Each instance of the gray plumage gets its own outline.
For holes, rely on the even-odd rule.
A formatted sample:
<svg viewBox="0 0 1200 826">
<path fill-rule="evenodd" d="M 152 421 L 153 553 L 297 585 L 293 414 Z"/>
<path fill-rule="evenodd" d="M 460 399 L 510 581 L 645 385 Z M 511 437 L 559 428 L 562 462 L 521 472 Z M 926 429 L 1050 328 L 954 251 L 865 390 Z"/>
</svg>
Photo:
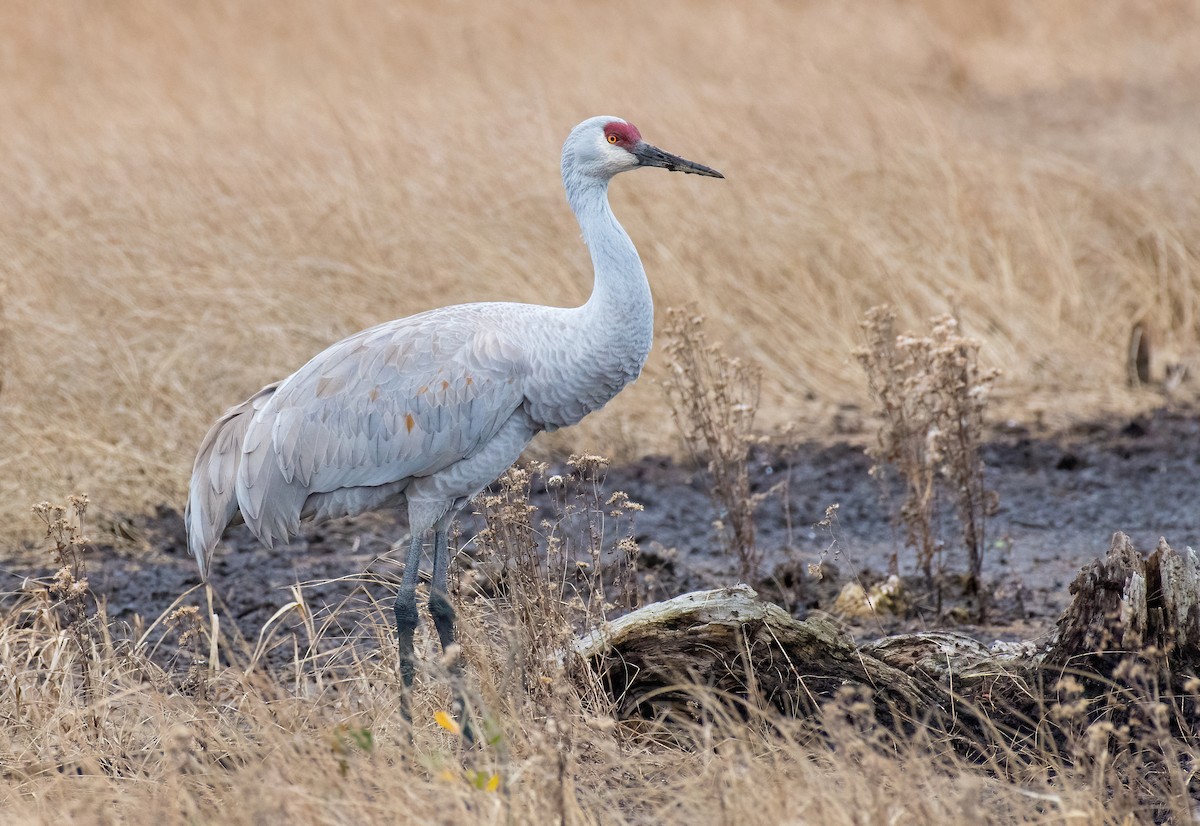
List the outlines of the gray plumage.
<svg viewBox="0 0 1200 826">
<path fill-rule="evenodd" d="M 214 550 L 226 526 L 241 519 L 268 548 L 297 534 L 302 519 L 353 515 L 373 508 L 407 506 L 412 537 L 395 609 L 404 685 L 413 682 L 412 634 L 417 622 L 415 591 L 423 537 L 434 530 L 434 564 L 430 606 L 444 648 L 453 642 L 453 612 L 446 599 L 447 527 L 461 506 L 514 463 L 536 433 L 571 425 L 605 404 L 639 374 L 651 347 L 653 314 L 650 290 L 636 248 L 609 208 L 608 183 L 617 173 L 645 165 L 718 177 L 718 172 L 646 145 L 635 127 L 616 117 L 596 117 L 577 125 L 563 146 L 561 170 L 568 199 L 593 260 L 595 279 L 591 298 L 579 308 L 558 308 L 516 303 L 476 303 L 442 308 L 375 326 L 332 345 L 290 376 L 227 411 L 206 435 L 194 465 L 185 516 L 189 546 L 206 580 Z"/>
<path fill-rule="evenodd" d="M 563 147 L 562 173 L 568 199 L 579 220 L 596 271 L 593 295 L 581 308 L 559 308 L 513 303 L 483 303 L 452 306 L 385 323 L 335 343 L 290 376 L 227 411 L 205 437 L 194 465 L 185 517 L 190 549 L 207 578 L 212 553 L 224 529 L 239 517 L 268 548 L 297 534 L 302 517 L 331 518 L 408 501 L 412 532 L 421 534 L 492 481 L 513 462 L 537 432 L 572 425 L 607 402 L 638 375 L 650 350 L 653 318 L 650 290 L 636 249 L 608 206 L 607 184 L 615 173 L 651 163 L 606 140 L 605 126 L 626 123 L 614 117 L 598 117 L 577 125 Z M 713 175 L 711 170 L 673 158 L 687 170 Z"/>
</svg>

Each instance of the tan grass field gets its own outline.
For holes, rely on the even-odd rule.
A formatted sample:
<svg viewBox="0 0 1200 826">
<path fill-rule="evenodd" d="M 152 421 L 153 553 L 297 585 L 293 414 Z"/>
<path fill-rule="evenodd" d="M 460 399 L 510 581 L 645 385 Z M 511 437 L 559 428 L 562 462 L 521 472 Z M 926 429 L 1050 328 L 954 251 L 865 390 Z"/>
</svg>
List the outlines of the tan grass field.
<svg viewBox="0 0 1200 826">
<path fill-rule="evenodd" d="M 1200 2 L 918 0 L 883 2 L 379 2 L 78 2 L 0 5 L 0 552 L 36 532 L 30 503 L 86 490 L 101 516 L 167 504 L 181 509 L 193 455 L 209 423 L 226 407 L 294 369 L 333 340 L 380 321 L 463 300 L 581 303 L 590 289 L 590 264 L 561 191 L 557 159 L 563 137 L 583 117 L 607 113 L 631 119 L 654 144 L 724 171 L 725 182 L 643 171 L 615 182 L 613 205 L 639 248 L 660 308 L 694 302 L 710 320 L 710 335 L 764 368 L 762 426 L 823 434 L 837 406 L 863 402 L 867 385 L 852 355 L 866 309 L 890 301 L 909 326 L 952 308 L 1000 379 L 1000 416 L 1056 421 L 1145 407 L 1195 390 L 1165 378 L 1180 365 L 1200 370 Z M 534 704 L 505 670 L 492 626 L 468 610 L 466 643 L 505 735 L 502 746 L 472 759 L 504 780 L 502 793 L 477 789 L 432 713 L 444 699 L 432 688 L 418 709 L 419 761 L 405 760 L 393 661 L 384 653 L 347 671 L 297 661 L 295 679 L 229 670 L 190 694 L 120 640 L 99 639 L 86 668 L 53 614 L 29 603 L 0 632 L 0 694 L 0 823 L 897 823 L 1129 823 L 1142 816 L 1105 771 L 1072 774 L 1053 757 L 982 773 L 920 741 L 909 751 L 845 736 L 833 749 L 815 747 L 802 725 L 768 737 L 734 721 L 702 732 L 703 747 L 679 750 L 617 734 L 574 696 Z M 541 441 L 541 448 L 630 456 L 677 446 L 655 351 L 643 380 L 582 426 Z M 1154 361 L 1150 387 L 1127 386 L 1127 345 L 1136 323 L 1150 331 Z M 386 609 L 379 609 L 381 653 L 387 651 Z M 371 731 L 373 746 L 360 748 L 355 731 Z"/>
<path fill-rule="evenodd" d="M 893 301 L 908 325 L 953 307 L 1003 378 L 1004 415 L 1066 417 L 1155 403 L 1160 394 L 1132 394 L 1125 385 L 1127 340 L 1136 321 L 1152 329 L 1156 370 L 1196 359 L 1200 303 L 1197 107 L 1200 102 L 1200 6 L 1195 3 L 928 3 L 397 4 L 73 3 L 0 6 L 0 241 L 4 337 L 0 399 L 0 526 L 24 534 L 29 502 L 85 489 L 102 513 L 181 503 L 191 460 L 207 425 L 227 406 L 297 367 L 331 341 L 371 324 L 450 302 L 502 299 L 578 304 L 590 290 L 590 264 L 560 190 L 557 152 L 570 126 L 593 113 L 624 115 L 660 146 L 722 169 L 726 182 L 643 172 L 615 183 L 614 206 L 639 246 L 660 307 L 694 302 L 712 319 L 712 336 L 765 367 L 763 425 L 818 427 L 838 404 L 862 400 L 866 385 L 851 356 L 865 308 Z M 642 381 L 601 414 L 542 448 L 585 448 L 619 456 L 674 448 L 675 433 L 656 377 L 664 362 L 656 352 Z"/>
</svg>

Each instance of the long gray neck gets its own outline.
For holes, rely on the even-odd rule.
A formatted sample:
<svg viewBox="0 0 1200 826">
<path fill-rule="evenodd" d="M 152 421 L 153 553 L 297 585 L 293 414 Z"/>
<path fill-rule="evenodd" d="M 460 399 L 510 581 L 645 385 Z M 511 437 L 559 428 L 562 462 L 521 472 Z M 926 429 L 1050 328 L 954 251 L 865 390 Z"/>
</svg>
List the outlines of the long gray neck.
<svg viewBox="0 0 1200 826">
<path fill-rule="evenodd" d="M 644 360 L 649 351 L 653 325 L 653 308 L 651 292 L 640 258 L 632 241 L 611 210 L 608 199 L 608 182 L 588 176 L 567 174 L 564 178 L 568 201 L 577 218 L 594 266 L 594 285 L 591 297 L 581 309 L 590 322 L 606 325 L 612 334 L 626 337 L 631 347 L 641 351 L 639 360 Z"/>
</svg>

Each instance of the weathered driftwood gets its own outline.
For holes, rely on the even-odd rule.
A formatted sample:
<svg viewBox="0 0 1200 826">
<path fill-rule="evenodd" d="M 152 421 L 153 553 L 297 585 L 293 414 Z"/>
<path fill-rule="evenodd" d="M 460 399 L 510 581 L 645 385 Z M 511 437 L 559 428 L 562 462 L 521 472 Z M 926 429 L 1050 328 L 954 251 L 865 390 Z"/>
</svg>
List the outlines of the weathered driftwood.
<svg viewBox="0 0 1200 826">
<path fill-rule="evenodd" d="M 729 697 L 740 697 L 754 705 L 768 704 L 793 715 L 810 715 L 842 686 L 856 684 L 871 686 L 881 704 L 907 710 L 937 704 L 943 699 L 929 682 L 862 652 L 832 618 L 821 614 L 799 622 L 780 607 L 760 600 L 751 587 L 744 586 L 692 593 L 633 612 L 575 643 L 575 653 L 596 665 L 616 703 L 619 717 L 650 716 L 691 707 L 703 699 L 695 691 L 696 686 Z"/>
<path fill-rule="evenodd" d="M 873 699 L 882 722 L 971 718 L 972 711 L 1041 696 L 1030 686 L 1052 684 L 1065 672 L 1110 682 L 1116 659 L 1134 654 L 1163 664 L 1169 681 L 1179 686 L 1200 662 L 1200 565 L 1192 549 L 1178 554 L 1163 541 L 1148 559 L 1141 557 L 1124 534 L 1116 533 L 1109 554 L 1083 568 L 1070 588 L 1074 599 L 1047 641 L 985 645 L 963 634 L 944 632 L 896 635 L 858 646 L 830 615 L 816 614 L 802 621 L 760 598 L 747 586 L 692 593 L 640 609 L 577 641 L 573 651 L 600 674 L 622 718 L 694 712 L 711 697 L 733 698 L 736 704 L 773 709 L 795 716 L 810 716 L 846 687 Z"/>
</svg>

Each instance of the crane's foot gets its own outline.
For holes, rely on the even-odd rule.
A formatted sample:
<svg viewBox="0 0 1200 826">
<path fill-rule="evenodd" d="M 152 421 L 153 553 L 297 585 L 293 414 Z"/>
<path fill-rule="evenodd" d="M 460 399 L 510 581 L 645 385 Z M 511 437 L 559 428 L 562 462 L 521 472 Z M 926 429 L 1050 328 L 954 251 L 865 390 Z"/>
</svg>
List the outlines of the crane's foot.
<svg viewBox="0 0 1200 826">
<path fill-rule="evenodd" d="M 406 722 L 412 723 L 410 699 L 415 675 L 415 658 L 414 633 L 419 621 L 414 592 L 402 590 L 397 596 L 394 606 L 399 657 L 399 665 L 402 681 L 401 713 Z"/>
<path fill-rule="evenodd" d="M 446 594 L 435 589 L 430 595 L 429 608 L 443 651 L 450 659 L 447 666 L 452 685 L 453 695 L 454 714 L 460 721 L 462 736 L 468 746 L 473 745 L 476 739 L 471 721 L 470 707 L 464 690 L 462 667 L 460 658 L 461 652 L 454 638 L 455 612 Z"/>
</svg>

